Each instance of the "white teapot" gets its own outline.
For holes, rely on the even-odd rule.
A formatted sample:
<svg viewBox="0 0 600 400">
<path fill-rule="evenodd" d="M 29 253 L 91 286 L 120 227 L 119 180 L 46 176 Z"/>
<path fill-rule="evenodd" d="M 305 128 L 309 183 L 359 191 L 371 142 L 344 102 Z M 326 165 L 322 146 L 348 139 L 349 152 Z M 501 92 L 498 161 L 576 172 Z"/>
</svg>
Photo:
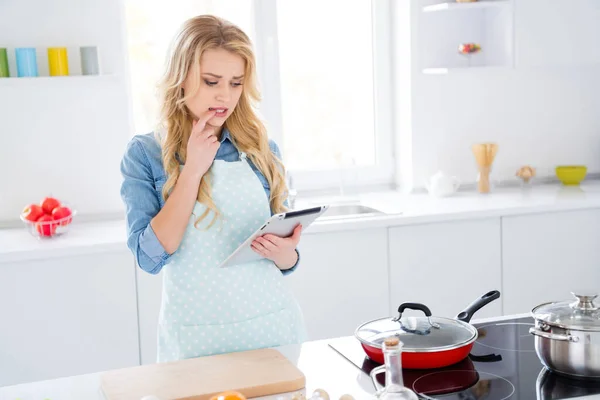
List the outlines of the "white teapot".
<svg viewBox="0 0 600 400">
<path fill-rule="evenodd" d="M 448 176 L 441 171 L 439 171 L 431 177 L 428 181 L 425 186 L 429 193 L 433 196 L 438 197 L 442 197 L 449 196 L 453 194 L 457 191 L 460 186 L 460 182 L 458 178 L 454 176 Z"/>
</svg>

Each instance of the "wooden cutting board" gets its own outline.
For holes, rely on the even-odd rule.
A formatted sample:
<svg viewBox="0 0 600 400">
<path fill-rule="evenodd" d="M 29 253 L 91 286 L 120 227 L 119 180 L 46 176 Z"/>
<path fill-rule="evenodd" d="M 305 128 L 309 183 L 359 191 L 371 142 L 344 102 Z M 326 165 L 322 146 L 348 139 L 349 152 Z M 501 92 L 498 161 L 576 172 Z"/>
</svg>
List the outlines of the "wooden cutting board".
<svg viewBox="0 0 600 400">
<path fill-rule="evenodd" d="M 250 398 L 296 391 L 305 388 L 305 375 L 278 351 L 271 349 L 256 350 L 190 359 L 166 363 L 160 363 L 116 370 L 104 373 L 101 378 L 101 386 L 107 400 L 138 400 L 147 395 L 154 395 L 163 400 L 203 400 L 223 391 L 232 390 L 238 391 Z"/>
</svg>

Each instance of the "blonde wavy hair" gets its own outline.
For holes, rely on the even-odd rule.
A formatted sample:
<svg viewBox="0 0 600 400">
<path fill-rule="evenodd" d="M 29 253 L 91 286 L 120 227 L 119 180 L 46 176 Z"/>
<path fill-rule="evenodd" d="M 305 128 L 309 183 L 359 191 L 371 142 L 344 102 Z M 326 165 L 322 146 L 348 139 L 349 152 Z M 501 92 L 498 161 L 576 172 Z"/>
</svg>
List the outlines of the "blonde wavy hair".
<svg viewBox="0 0 600 400">
<path fill-rule="evenodd" d="M 172 45 L 164 76 L 159 85 L 161 100 L 160 130 L 159 139 L 161 143 L 163 165 L 167 174 L 167 179 L 162 191 L 165 202 L 180 176 L 180 163 L 185 163 L 187 143 L 192 127 L 192 115 L 185 104 L 186 100 L 194 95 L 199 88 L 200 79 L 197 79 L 198 87 L 191 93 L 184 93 L 182 87 L 194 64 L 198 66 L 195 73 L 200 74 L 199 64 L 203 52 L 210 49 L 223 49 L 242 57 L 245 63 L 244 83 L 239 101 L 233 112 L 224 124 L 238 150 L 246 153 L 250 161 L 262 172 L 269 184 L 271 191 L 269 202 L 272 211 L 276 213 L 285 211 L 284 201 L 287 197 L 287 189 L 285 183 L 285 168 L 281 161 L 271 152 L 265 127 L 254 111 L 254 106 L 261 100 L 257 85 L 255 57 L 249 37 L 237 26 L 223 19 L 209 15 L 201 15 L 188 20 L 183 24 Z M 220 213 L 211 197 L 210 173 L 206 173 L 199 184 L 197 200 L 208 208 L 195 220 L 195 226 L 213 210 L 215 216 L 207 229 L 215 222 Z"/>
</svg>

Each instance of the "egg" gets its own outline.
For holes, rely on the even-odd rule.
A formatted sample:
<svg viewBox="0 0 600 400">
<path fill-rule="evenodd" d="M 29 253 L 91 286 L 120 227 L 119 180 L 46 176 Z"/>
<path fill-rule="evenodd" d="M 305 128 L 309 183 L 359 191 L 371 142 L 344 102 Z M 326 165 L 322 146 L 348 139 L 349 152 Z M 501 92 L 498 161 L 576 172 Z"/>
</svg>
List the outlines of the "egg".
<svg viewBox="0 0 600 400">
<path fill-rule="evenodd" d="M 316 399 L 330 400 L 330 397 L 328 393 L 323 389 L 316 389 L 313 393 L 312 399 L 313 397 L 313 399 L 318 398 Z"/>
<path fill-rule="evenodd" d="M 303 393 L 301 392 L 297 392 L 292 395 L 291 400 L 305 400 L 305 397 Z"/>
<path fill-rule="evenodd" d="M 354 397 L 349 394 L 345 394 L 340 397 L 340 400 L 355 400 Z"/>
</svg>

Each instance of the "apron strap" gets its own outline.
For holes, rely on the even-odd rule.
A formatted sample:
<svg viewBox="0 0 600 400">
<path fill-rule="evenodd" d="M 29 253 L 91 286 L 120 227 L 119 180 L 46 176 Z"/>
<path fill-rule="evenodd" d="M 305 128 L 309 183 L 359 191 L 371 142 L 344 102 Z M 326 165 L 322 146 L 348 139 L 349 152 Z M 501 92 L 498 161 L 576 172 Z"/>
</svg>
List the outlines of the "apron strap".
<svg viewBox="0 0 600 400">
<path fill-rule="evenodd" d="M 239 152 L 239 155 L 240 161 L 246 160 L 246 158 L 247 156 L 245 152 Z"/>
</svg>

